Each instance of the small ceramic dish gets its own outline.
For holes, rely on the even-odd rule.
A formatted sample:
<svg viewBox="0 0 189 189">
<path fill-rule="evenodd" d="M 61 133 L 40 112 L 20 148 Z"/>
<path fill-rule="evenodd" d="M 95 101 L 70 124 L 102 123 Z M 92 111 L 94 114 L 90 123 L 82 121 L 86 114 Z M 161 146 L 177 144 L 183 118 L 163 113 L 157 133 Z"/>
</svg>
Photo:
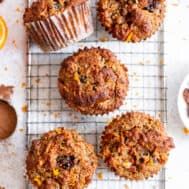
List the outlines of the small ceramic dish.
<svg viewBox="0 0 189 189">
<path fill-rule="evenodd" d="M 189 74 L 188 74 L 183 81 L 179 90 L 178 98 L 177 103 L 179 114 L 181 119 L 183 123 L 186 128 L 189 128 L 189 108 L 186 102 L 185 101 L 183 94 L 185 89 L 188 88 L 189 88 Z"/>
</svg>

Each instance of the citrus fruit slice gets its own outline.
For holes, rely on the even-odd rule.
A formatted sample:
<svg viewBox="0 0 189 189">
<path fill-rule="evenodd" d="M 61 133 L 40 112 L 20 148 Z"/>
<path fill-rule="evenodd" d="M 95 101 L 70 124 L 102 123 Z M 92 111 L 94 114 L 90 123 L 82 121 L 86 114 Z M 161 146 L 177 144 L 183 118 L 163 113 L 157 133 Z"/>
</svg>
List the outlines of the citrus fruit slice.
<svg viewBox="0 0 189 189">
<path fill-rule="evenodd" d="M 2 49 L 5 44 L 5 43 L 7 39 L 8 31 L 6 23 L 4 19 L 2 19 L 4 18 L 0 16 L 0 49 Z"/>
</svg>

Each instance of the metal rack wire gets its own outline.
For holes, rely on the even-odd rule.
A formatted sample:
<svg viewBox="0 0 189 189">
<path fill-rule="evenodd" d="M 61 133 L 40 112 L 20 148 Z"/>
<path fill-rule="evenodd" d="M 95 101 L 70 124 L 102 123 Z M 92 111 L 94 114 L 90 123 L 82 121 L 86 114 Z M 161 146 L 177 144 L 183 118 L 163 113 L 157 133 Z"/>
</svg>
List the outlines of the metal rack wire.
<svg viewBox="0 0 189 189">
<path fill-rule="evenodd" d="M 143 111 L 160 118 L 165 124 L 167 123 L 166 94 L 166 76 L 165 72 L 166 64 L 164 64 L 165 54 L 164 46 L 165 44 L 163 28 L 151 38 L 144 42 L 135 44 L 120 42 L 112 38 L 105 32 L 96 19 L 95 5 L 96 1 L 92 0 L 92 7 L 95 30 L 94 34 L 90 37 L 82 41 L 57 52 L 51 53 L 43 53 L 38 47 L 31 43 L 29 43 L 28 55 L 27 90 L 28 113 L 27 118 L 27 141 L 29 145 L 31 140 L 38 137 L 43 133 L 57 127 L 62 126 L 75 129 L 86 138 L 87 141 L 95 145 L 97 152 L 99 149 L 99 138 L 104 127 L 111 118 L 126 111 L 134 110 Z M 66 57 L 84 46 L 99 46 L 111 49 L 115 52 L 120 60 L 125 63 L 129 70 L 130 86 L 129 93 L 122 107 L 114 112 L 103 116 L 84 116 L 71 110 L 60 97 L 57 87 L 57 77 L 61 62 Z M 127 186 L 131 189 L 166 189 L 166 171 L 164 169 L 156 176 L 146 181 L 136 182 L 132 182 L 121 179 L 108 170 L 104 164 L 100 161 L 100 165 L 97 170 L 92 183 L 88 188 L 91 189 L 123 189 Z M 105 42 L 101 42 L 102 38 L 108 38 L 109 40 Z M 98 178 L 98 173 L 102 174 L 103 178 Z"/>
</svg>

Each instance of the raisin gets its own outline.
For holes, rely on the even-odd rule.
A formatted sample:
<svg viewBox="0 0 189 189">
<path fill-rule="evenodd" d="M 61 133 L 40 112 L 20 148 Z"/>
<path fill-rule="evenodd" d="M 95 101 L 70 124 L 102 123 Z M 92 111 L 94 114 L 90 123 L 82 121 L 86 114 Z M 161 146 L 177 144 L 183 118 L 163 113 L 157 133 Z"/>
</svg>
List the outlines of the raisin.
<svg viewBox="0 0 189 189">
<path fill-rule="evenodd" d="M 159 2 L 155 0 L 148 0 L 148 6 L 147 6 L 142 9 L 147 10 L 150 12 L 154 12 L 154 11 L 157 7 L 159 4 Z"/>
<path fill-rule="evenodd" d="M 81 83 L 86 83 L 87 81 L 87 77 L 82 75 L 81 74 L 80 79 Z"/>
<path fill-rule="evenodd" d="M 68 170 L 72 168 L 74 166 L 75 162 L 75 157 L 71 155 L 72 156 L 68 156 L 64 155 L 62 156 L 58 156 L 56 160 L 58 166 L 64 169 Z"/>
</svg>

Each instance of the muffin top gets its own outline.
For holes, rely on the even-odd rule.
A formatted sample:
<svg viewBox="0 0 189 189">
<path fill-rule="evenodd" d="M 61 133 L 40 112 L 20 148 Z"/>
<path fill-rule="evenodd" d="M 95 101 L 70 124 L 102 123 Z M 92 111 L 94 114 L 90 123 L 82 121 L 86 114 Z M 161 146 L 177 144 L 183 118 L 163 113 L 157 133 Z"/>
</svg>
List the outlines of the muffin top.
<svg viewBox="0 0 189 189">
<path fill-rule="evenodd" d="M 84 50 L 80 50 L 72 56 L 67 58 L 63 61 L 62 66 L 59 73 L 59 89 L 62 96 L 68 104 L 71 107 L 78 111 L 84 114 L 89 114 L 94 115 L 107 113 L 119 107 L 123 102 L 123 100 L 126 95 L 128 88 L 128 79 L 127 70 L 110 50 L 98 48 L 90 48 L 92 49 L 85 48 Z"/>
<path fill-rule="evenodd" d="M 101 156 L 110 168 L 118 175 L 127 179 L 134 180 L 144 179 L 157 174 L 167 161 L 169 154 L 170 149 L 174 147 L 174 142 L 173 144 L 172 138 L 168 137 L 165 131 L 163 124 L 158 120 L 146 114 L 137 112 L 131 112 L 116 118 L 106 127 L 102 137 L 101 148 Z"/>
<path fill-rule="evenodd" d="M 63 12 L 68 8 L 72 6 L 74 6 L 82 3 L 88 0 L 39 0 L 37 1 L 32 3 L 31 7 L 30 8 L 26 8 L 24 15 L 24 23 L 32 22 L 34 21 L 43 20 L 49 17 Z"/>
<path fill-rule="evenodd" d="M 67 130 L 63 128 L 59 128 L 45 134 L 39 139 L 33 141 L 27 157 L 26 163 L 27 167 L 27 174 L 30 180 L 37 188 L 42 189 L 60 189 L 64 188 L 69 189 L 82 189 L 86 187 L 91 180 L 93 174 L 97 166 L 97 158 L 94 151 L 93 146 L 85 142 L 83 138 L 77 134 L 75 130 Z"/>
<path fill-rule="evenodd" d="M 165 0 L 99 0 L 97 6 L 98 12 L 98 16 L 102 24 L 106 29 L 108 31 L 117 39 L 129 42 L 138 42 L 147 38 L 151 36 L 159 27 L 164 17 L 165 9 Z"/>
</svg>

